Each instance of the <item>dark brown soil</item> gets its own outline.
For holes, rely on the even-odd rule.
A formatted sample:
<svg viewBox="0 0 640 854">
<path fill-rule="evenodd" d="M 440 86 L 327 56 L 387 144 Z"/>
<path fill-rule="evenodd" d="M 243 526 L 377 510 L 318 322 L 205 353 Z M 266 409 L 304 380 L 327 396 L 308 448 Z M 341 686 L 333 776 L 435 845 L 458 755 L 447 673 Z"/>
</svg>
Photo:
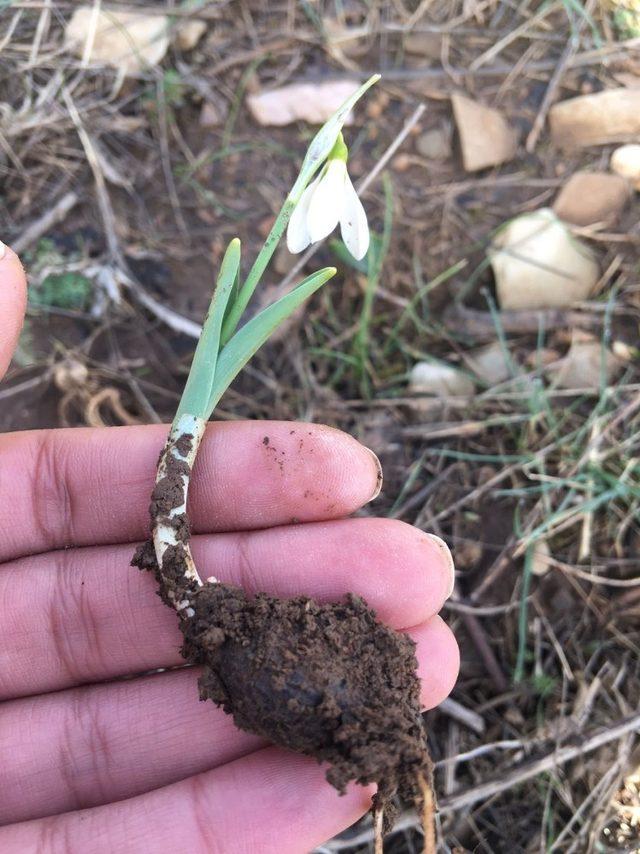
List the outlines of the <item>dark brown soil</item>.
<svg viewBox="0 0 640 854">
<path fill-rule="evenodd" d="M 385 829 L 390 829 L 394 811 L 391 799 L 397 794 L 405 801 L 419 800 L 423 785 L 431 783 L 431 767 L 422 724 L 413 640 L 381 624 L 364 600 L 350 594 L 341 603 L 321 604 L 305 597 L 283 600 L 263 593 L 250 598 L 241 589 L 217 582 L 200 587 L 184 579 L 185 549 L 182 543 L 168 549 L 159 568 L 151 541 L 138 548 L 132 564 L 155 573 L 160 586 L 159 594 L 168 606 L 187 599 L 194 616 L 188 618 L 184 609 L 179 614 L 184 640 L 182 654 L 187 661 L 204 666 L 199 682 L 201 700 L 211 699 L 233 717 L 238 727 L 264 737 L 281 746 L 331 764 L 326 777 L 342 794 L 350 781 L 378 786 L 374 806 L 384 807 Z M 150 509 L 152 523 L 182 501 L 177 484 L 186 467 L 169 454 L 166 475 L 154 488 Z M 174 520 L 185 543 L 189 538 L 188 520 Z"/>
</svg>

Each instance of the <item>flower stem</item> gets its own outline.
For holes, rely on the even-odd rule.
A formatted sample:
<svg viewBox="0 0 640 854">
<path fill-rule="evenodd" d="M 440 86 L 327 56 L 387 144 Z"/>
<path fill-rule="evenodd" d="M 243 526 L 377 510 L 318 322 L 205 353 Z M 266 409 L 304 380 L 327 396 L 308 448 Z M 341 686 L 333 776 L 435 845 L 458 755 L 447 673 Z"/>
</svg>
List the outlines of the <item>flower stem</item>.
<svg viewBox="0 0 640 854">
<path fill-rule="evenodd" d="M 299 194 L 294 195 L 294 191 L 292 190 L 283 205 L 244 283 L 223 324 L 221 336 L 221 346 L 225 345 L 232 336 L 244 311 L 276 248 L 297 203 Z M 293 188 L 297 189 L 298 181 Z"/>
<path fill-rule="evenodd" d="M 152 526 L 153 543 L 160 574 L 164 575 L 164 562 L 169 550 L 180 552 L 184 578 L 187 585 L 200 587 L 204 584 L 198 573 L 189 548 L 188 535 L 185 530 L 187 499 L 191 472 L 206 426 L 205 420 L 199 417 L 187 414 L 183 414 L 174 421 L 158 465 L 156 480 L 156 489 L 161 499 L 164 489 L 172 489 L 170 507 L 154 516 Z M 192 616 L 189 612 L 190 602 L 184 598 L 173 603 L 178 611 L 184 610 L 186 616 Z"/>
</svg>

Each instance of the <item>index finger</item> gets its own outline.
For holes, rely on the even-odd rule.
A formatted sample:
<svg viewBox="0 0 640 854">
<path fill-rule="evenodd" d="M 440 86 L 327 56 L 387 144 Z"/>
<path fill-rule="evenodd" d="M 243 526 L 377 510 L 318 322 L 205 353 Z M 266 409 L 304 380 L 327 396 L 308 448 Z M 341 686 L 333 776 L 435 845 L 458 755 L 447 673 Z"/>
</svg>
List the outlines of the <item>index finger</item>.
<svg viewBox="0 0 640 854">
<path fill-rule="evenodd" d="M 143 539 L 149 531 L 148 507 L 158 456 L 167 435 L 167 426 L 153 425 L 144 427 L 80 428 L 17 433 L 0 436 L 0 531 L 0 561 L 70 546 L 123 543 Z M 243 422 L 219 422 L 208 426 L 193 472 L 190 494 L 190 519 L 195 533 L 263 528 L 300 521 L 320 521 L 348 515 L 377 495 L 381 478 L 379 464 L 374 454 L 351 437 L 330 427 L 293 422 Z"/>
</svg>

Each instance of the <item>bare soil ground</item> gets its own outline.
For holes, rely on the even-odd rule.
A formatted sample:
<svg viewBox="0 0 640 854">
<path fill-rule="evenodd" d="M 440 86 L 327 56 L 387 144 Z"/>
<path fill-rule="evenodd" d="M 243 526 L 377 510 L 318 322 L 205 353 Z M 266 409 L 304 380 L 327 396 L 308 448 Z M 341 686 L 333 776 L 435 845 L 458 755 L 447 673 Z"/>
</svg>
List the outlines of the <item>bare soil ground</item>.
<svg viewBox="0 0 640 854">
<path fill-rule="evenodd" d="M 121 81 L 115 69 L 86 66 L 64 49 L 64 27 L 78 3 L 59 1 L 0 2 L 0 235 L 21 250 L 31 275 L 32 299 L 18 357 L 0 395 L 0 429 L 170 421 L 193 351 L 192 322 L 201 320 L 224 247 L 237 234 L 248 253 L 262 241 L 293 178 L 312 129 L 302 123 L 285 128 L 259 127 L 246 109 L 246 94 L 300 80 L 363 79 L 378 69 L 384 76 L 348 130 L 353 177 L 365 177 L 409 122 L 409 134 L 362 196 L 383 260 L 379 276 L 348 266 L 335 240 L 321 246 L 309 268 L 337 261 L 340 273 L 283 335 L 263 349 L 226 396 L 215 417 L 312 419 L 342 427 L 376 450 L 384 466 L 386 486 L 369 512 L 405 520 L 444 537 L 452 546 L 458 570 L 457 593 L 445 611 L 462 644 L 462 672 L 451 702 L 426 716 L 440 797 L 442 851 L 523 852 L 640 851 L 640 791 L 637 744 L 640 727 L 640 520 L 639 203 L 633 199 L 614 227 L 583 231 L 604 272 L 594 297 L 568 310 L 499 313 L 486 251 L 496 227 L 517 214 L 546 206 L 577 169 L 606 168 L 613 145 L 567 154 L 552 147 L 544 120 L 548 102 L 640 81 L 640 40 L 625 30 L 617 13 L 624 4 L 485 0 L 346 0 L 303 2 L 143 2 L 114 5 L 174 16 L 175 25 L 190 13 L 207 22 L 207 31 L 195 48 L 183 52 L 173 43 L 161 65 Z M 449 99 L 456 90 L 502 110 L 521 136 L 517 157 L 499 167 L 470 175 L 463 170 Z M 475 395 L 419 401 L 407 393 L 408 371 L 421 358 L 436 357 L 466 368 L 465 354 L 497 339 L 509 354 L 511 377 L 497 386 L 475 379 Z M 552 388 L 543 363 L 563 356 L 577 327 L 628 355 L 614 382 L 567 390 Z M 390 853 L 421 850 L 417 818 L 407 810 L 388 846 Z M 322 851 L 371 851 L 371 825 L 365 820 Z M 426 159 L 420 152 L 420 135 L 438 127 L 451 142 L 443 160 Z M 263 291 L 265 300 L 278 291 L 288 269 L 282 254 Z M 540 573 L 534 543 L 546 540 L 551 557 Z M 205 127 L 199 120 L 205 104 L 218 113 L 219 124 Z M 538 119 L 538 141 L 524 147 Z"/>
</svg>

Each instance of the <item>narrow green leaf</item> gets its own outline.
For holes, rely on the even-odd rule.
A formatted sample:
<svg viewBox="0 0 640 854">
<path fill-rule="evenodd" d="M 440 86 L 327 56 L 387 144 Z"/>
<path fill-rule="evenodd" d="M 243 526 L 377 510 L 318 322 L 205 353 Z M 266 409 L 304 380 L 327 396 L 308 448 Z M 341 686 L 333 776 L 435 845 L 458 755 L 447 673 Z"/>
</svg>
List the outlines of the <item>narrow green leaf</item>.
<svg viewBox="0 0 640 854">
<path fill-rule="evenodd" d="M 233 310 L 233 308 L 237 301 L 240 291 L 240 265 L 238 265 L 230 296 L 227 303 L 223 320 L 223 330 L 228 317 Z M 226 343 L 223 332 L 221 335 L 221 347 Z"/>
<path fill-rule="evenodd" d="M 218 402 L 235 377 L 279 325 L 288 317 L 310 296 L 336 274 L 336 268 L 328 267 L 317 272 L 306 279 L 292 291 L 269 306 L 245 324 L 221 350 L 218 360 L 212 389 L 204 418 L 209 418 Z"/>
<path fill-rule="evenodd" d="M 175 418 L 176 422 L 183 414 L 189 414 L 207 419 L 207 405 L 212 392 L 220 345 L 221 328 L 228 304 L 239 276 L 241 243 L 239 239 L 234 238 L 230 243 L 225 253 L 216 285 L 194 356 L 190 371 Z"/>
</svg>

